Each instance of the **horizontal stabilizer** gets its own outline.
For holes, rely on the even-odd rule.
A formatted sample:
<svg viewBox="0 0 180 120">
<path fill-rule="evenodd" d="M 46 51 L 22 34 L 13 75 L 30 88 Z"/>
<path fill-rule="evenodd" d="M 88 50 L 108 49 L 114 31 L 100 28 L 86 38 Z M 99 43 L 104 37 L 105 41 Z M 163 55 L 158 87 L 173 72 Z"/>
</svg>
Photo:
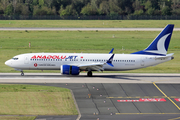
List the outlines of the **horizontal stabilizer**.
<svg viewBox="0 0 180 120">
<path fill-rule="evenodd" d="M 175 53 L 171 53 L 169 54 L 165 55 L 167 56 L 161 56 L 155 57 L 156 60 L 160 59 L 164 59 L 168 58 L 173 57 L 173 54 Z"/>
</svg>

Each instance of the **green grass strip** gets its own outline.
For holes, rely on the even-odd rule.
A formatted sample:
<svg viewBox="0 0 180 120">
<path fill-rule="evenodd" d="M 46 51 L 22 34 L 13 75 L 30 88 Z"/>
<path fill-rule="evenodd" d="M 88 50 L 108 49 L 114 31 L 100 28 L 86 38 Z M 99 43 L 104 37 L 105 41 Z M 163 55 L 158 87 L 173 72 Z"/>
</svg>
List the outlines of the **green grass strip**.
<svg viewBox="0 0 180 120">
<path fill-rule="evenodd" d="M 37 117 L 32 116 L 0 116 L 0 120 L 33 120 Z"/>
<path fill-rule="evenodd" d="M 57 27 L 61 28 L 65 27 L 63 28 L 163 28 L 168 24 L 175 24 L 175 27 L 180 27 L 180 21 L 178 20 L 0 20 L 0 27 L 21 27 L 19 28 L 28 27 L 42 27 L 57 28 Z"/>
<path fill-rule="evenodd" d="M 0 108 L 1 106 L 0 113 L 2 115 L 76 115 L 78 114 L 75 106 L 74 103 L 70 90 L 64 88 L 54 87 L 43 86 L 27 85 L 0 85 L 0 97 L 1 95 L 0 104 Z"/>
</svg>

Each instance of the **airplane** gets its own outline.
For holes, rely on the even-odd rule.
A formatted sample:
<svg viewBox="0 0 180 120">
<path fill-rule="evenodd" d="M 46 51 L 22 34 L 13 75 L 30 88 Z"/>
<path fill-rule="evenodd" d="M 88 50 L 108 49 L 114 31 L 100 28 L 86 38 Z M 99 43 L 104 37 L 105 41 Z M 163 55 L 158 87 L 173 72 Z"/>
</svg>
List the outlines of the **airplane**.
<svg viewBox="0 0 180 120">
<path fill-rule="evenodd" d="M 156 65 L 174 59 L 173 54 L 175 53 L 167 54 L 167 53 L 172 34 L 174 26 L 173 24 L 168 24 L 153 41 L 146 49 L 136 52 L 129 54 L 113 54 L 114 47 L 109 53 L 110 54 L 98 54 L 92 53 L 94 54 L 86 53 L 30 53 L 22 54 L 15 56 L 11 59 L 6 61 L 5 64 L 21 72 L 21 76 L 25 76 L 23 70 L 61 70 L 61 74 L 66 75 L 78 75 L 82 71 L 87 71 L 87 76 L 91 77 L 92 75 L 92 71 L 121 71 L 138 69 Z"/>
</svg>

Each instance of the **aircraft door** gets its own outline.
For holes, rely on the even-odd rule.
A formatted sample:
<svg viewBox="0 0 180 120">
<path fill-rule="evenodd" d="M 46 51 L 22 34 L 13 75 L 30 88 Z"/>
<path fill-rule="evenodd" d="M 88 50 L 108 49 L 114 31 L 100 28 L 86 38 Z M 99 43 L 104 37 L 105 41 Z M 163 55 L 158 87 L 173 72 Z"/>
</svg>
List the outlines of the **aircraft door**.
<svg viewBox="0 0 180 120">
<path fill-rule="evenodd" d="M 30 57 L 26 56 L 25 55 L 24 62 L 25 64 L 29 64 L 29 59 L 28 58 Z"/>
<path fill-rule="evenodd" d="M 145 57 L 141 57 L 141 66 L 145 66 Z"/>
</svg>

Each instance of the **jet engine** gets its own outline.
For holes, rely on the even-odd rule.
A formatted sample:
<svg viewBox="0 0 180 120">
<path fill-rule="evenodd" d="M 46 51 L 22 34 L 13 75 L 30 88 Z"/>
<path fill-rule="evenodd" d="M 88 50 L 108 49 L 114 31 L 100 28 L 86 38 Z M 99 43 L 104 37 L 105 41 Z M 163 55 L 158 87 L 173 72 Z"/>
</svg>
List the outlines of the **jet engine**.
<svg viewBox="0 0 180 120">
<path fill-rule="evenodd" d="M 79 75 L 79 67 L 75 66 L 65 65 L 61 65 L 61 74 L 72 75 Z"/>
</svg>

